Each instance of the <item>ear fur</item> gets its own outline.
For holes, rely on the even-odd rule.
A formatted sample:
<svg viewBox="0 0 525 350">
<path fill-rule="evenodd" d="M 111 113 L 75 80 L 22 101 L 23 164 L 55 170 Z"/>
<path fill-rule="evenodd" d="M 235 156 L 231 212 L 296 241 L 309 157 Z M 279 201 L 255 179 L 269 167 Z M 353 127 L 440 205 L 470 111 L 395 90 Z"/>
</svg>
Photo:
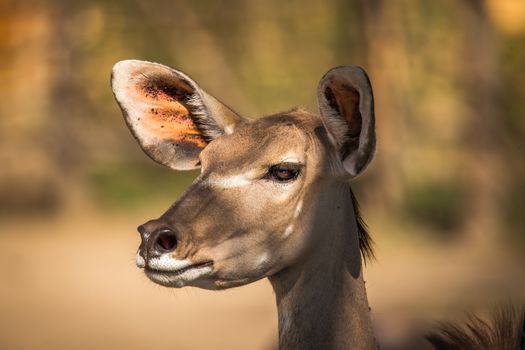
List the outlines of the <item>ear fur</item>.
<svg viewBox="0 0 525 350">
<path fill-rule="evenodd" d="M 375 124 L 373 94 L 371 85 L 368 76 L 362 68 L 354 66 L 334 68 L 327 72 L 318 85 L 318 104 L 323 122 L 331 137 L 333 143 L 338 150 L 345 169 L 350 176 L 354 177 L 360 174 L 372 160 L 375 150 Z"/>
<path fill-rule="evenodd" d="M 126 60 L 116 63 L 113 68 L 111 81 L 114 94 L 129 128 L 146 154 L 156 161 L 171 168 L 181 170 L 192 169 L 199 166 L 198 157 L 201 150 L 212 140 L 226 133 L 231 133 L 236 124 L 244 120 L 229 108 L 204 91 L 189 77 L 181 72 L 160 64 L 135 60 Z"/>
</svg>

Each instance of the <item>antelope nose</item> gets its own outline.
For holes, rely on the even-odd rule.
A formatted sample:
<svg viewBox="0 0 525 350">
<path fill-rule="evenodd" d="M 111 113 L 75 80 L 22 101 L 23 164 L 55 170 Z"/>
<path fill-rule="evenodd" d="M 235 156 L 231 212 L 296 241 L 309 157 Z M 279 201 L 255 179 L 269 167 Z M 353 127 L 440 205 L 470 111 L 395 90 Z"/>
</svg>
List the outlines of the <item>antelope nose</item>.
<svg viewBox="0 0 525 350">
<path fill-rule="evenodd" d="M 139 248 L 140 254 L 147 260 L 149 258 L 162 255 L 162 254 L 174 251 L 177 247 L 178 242 L 176 232 L 161 220 L 152 220 L 142 225 L 138 226 L 137 230 L 140 234 L 142 242 Z"/>
<path fill-rule="evenodd" d="M 151 238 L 154 243 L 153 248 L 159 253 L 165 253 L 170 252 L 176 249 L 177 245 L 177 238 L 175 234 L 171 229 L 167 228 L 163 228 L 154 233 Z"/>
</svg>

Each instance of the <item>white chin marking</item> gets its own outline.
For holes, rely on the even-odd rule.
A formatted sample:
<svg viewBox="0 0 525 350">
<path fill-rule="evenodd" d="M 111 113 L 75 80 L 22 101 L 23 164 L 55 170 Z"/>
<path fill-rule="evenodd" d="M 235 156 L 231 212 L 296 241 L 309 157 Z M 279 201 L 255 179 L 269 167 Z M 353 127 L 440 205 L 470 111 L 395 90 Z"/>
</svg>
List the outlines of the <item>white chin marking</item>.
<svg viewBox="0 0 525 350">
<path fill-rule="evenodd" d="M 214 187 L 227 188 L 241 187 L 248 185 L 252 183 L 252 179 L 254 176 L 254 171 L 249 171 L 242 174 L 220 178 L 216 178 L 207 180 L 207 183 Z"/>
<path fill-rule="evenodd" d="M 156 282 L 166 286 L 181 288 L 199 279 L 204 276 L 209 275 L 212 271 L 212 266 L 204 266 L 200 267 L 192 268 L 179 274 L 174 275 L 170 275 L 166 273 L 158 272 L 149 272 L 148 274 L 149 278 Z M 205 284 L 205 282 L 201 282 L 201 284 Z"/>
<path fill-rule="evenodd" d="M 136 266 L 139 268 L 144 268 L 145 266 L 145 259 L 138 253 L 137 252 L 136 259 Z"/>
<path fill-rule="evenodd" d="M 203 267 L 191 269 L 175 277 L 179 280 L 181 280 L 184 282 L 190 282 L 195 280 L 199 278 L 204 275 L 211 273 L 213 267 L 209 266 L 205 266 Z"/>
<path fill-rule="evenodd" d="M 165 286 L 174 287 L 182 287 L 211 273 L 213 269 L 211 266 L 191 267 L 193 264 L 189 259 L 182 260 L 174 259 L 168 254 L 164 254 L 159 258 L 153 258 L 148 261 L 147 266 L 152 270 L 145 270 L 148 277 L 154 281 Z M 181 272 L 179 271 L 188 268 L 187 270 Z"/>
<path fill-rule="evenodd" d="M 186 259 L 182 260 L 175 259 L 167 254 L 163 254 L 160 258 L 153 258 L 148 261 L 148 267 L 154 270 L 158 270 L 162 271 L 171 272 L 179 270 L 187 267 L 192 265 L 192 262 Z"/>
</svg>

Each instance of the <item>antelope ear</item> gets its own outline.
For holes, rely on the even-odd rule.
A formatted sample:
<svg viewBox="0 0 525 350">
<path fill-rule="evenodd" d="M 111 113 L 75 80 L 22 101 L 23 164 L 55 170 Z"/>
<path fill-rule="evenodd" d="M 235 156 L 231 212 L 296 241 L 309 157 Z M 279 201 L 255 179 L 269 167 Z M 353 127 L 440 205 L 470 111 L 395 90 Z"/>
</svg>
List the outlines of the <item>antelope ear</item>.
<svg viewBox="0 0 525 350">
<path fill-rule="evenodd" d="M 113 68 L 111 81 L 113 92 L 124 116 L 126 122 L 132 133 L 146 154 L 154 160 L 173 169 L 182 170 L 193 169 L 199 166 L 199 153 L 212 140 L 224 134 L 231 133 L 237 123 L 244 120 L 229 108 L 204 91 L 189 77 L 183 73 L 160 64 L 135 60 L 126 60 L 116 63 Z"/>
<path fill-rule="evenodd" d="M 372 160 L 375 149 L 375 127 L 374 108 L 372 88 L 367 74 L 362 68 L 354 66 L 334 68 L 327 72 L 318 85 L 318 103 L 323 123 L 328 131 L 331 139 L 340 154 L 345 170 L 353 177 L 359 175 Z"/>
</svg>

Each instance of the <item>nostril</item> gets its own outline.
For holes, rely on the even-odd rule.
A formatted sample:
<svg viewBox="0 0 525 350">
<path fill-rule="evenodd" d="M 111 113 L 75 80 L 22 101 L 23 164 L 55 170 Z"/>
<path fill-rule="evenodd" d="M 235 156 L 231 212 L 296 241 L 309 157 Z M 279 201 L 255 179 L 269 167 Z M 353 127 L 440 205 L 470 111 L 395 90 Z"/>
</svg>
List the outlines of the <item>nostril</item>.
<svg viewBox="0 0 525 350">
<path fill-rule="evenodd" d="M 175 249 L 177 244 L 177 242 L 176 237 L 174 233 L 170 231 L 164 231 L 159 234 L 159 235 L 156 242 L 157 247 L 162 251 L 171 251 Z"/>
<path fill-rule="evenodd" d="M 140 225 L 137 227 L 137 231 L 142 235 L 146 232 L 146 229 L 144 225 Z"/>
</svg>

